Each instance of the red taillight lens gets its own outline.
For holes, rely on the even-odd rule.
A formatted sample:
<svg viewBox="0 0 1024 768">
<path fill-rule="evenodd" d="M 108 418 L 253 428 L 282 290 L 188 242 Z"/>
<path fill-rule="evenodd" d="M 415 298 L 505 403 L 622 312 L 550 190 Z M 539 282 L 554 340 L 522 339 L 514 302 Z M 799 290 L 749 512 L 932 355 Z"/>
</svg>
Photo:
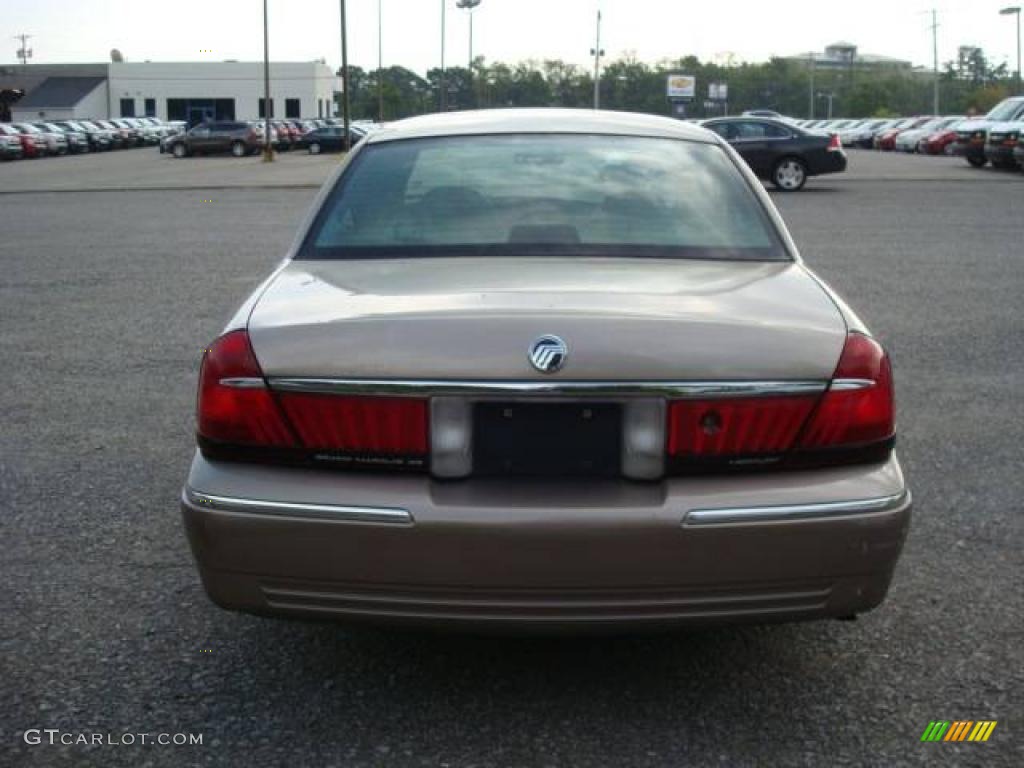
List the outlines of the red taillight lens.
<svg viewBox="0 0 1024 768">
<path fill-rule="evenodd" d="M 722 458 L 736 456 L 781 453 L 789 449 L 816 403 L 817 395 L 793 396 L 676 401 L 670 404 L 668 420 L 668 454 L 680 458 Z"/>
<path fill-rule="evenodd" d="M 828 150 L 832 151 L 837 150 L 841 150 L 842 146 L 840 138 L 838 134 L 831 134 L 830 141 L 829 140 Z"/>
<path fill-rule="evenodd" d="M 251 347 L 247 333 L 243 329 L 229 333 L 217 339 L 205 354 L 201 368 L 197 410 L 198 432 L 202 437 L 219 442 L 251 446 L 294 447 L 295 441 L 264 381 L 263 375 Z"/>
<path fill-rule="evenodd" d="M 315 394 L 282 393 L 279 401 L 305 447 L 316 450 L 328 450 L 346 453 L 421 455 L 428 453 L 428 412 L 426 399 L 375 397 L 351 397 Z"/>
<path fill-rule="evenodd" d="M 801 437 L 799 447 L 805 450 L 863 445 L 888 440 L 895 435 L 894 390 L 890 361 L 882 348 L 874 339 L 859 333 L 851 333 L 848 337 L 831 384 Z"/>
</svg>

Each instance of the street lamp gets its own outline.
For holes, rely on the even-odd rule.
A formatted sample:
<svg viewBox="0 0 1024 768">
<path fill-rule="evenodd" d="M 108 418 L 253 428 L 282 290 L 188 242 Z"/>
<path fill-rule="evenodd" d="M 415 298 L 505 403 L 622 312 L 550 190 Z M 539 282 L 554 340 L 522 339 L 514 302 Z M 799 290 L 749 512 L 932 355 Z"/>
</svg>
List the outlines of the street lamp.
<svg viewBox="0 0 1024 768">
<path fill-rule="evenodd" d="M 263 156 L 263 162 L 273 162 L 274 156 L 271 135 L 271 104 L 269 66 L 269 37 L 267 0 L 263 1 L 264 20 L 264 104 L 265 126 L 265 140 Z"/>
<path fill-rule="evenodd" d="M 340 6 L 341 39 L 342 61 L 343 101 L 343 147 L 346 153 L 351 149 L 350 122 L 350 85 L 348 61 L 347 34 L 346 9 L 346 0 L 339 0 Z"/>
<path fill-rule="evenodd" d="M 1017 18 L 1017 62 L 1016 75 L 1018 90 L 1021 86 L 1022 79 L 1021 58 L 1021 6 L 1012 6 L 1004 8 L 999 11 L 1000 15 L 1010 16 L 1015 15 Z"/>
<path fill-rule="evenodd" d="M 439 103 L 440 111 L 443 112 L 447 110 L 447 93 L 445 71 L 445 47 L 446 25 L 446 6 L 447 0 L 440 0 L 441 4 L 441 55 L 440 68 L 439 91 Z"/>
<path fill-rule="evenodd" d="M 378 123 L 384 123 L 384 103 L 383 80 L 382 34 L 382 0 L 378 0 L 378 74 L 377 78 L 378 82 Z"/>
<path fill-rule="evenodd" d="M 832 92 L 817 92 L 817 97 L 827 100 L 828 107 L 827 108 L 827 119 L 832 119 L 833 113 L 833 102 L 835 98 L 835 94 Z"/>
<path fill-rule="evenodd" d="M 594 57 L 594 83 L 593 108 L 597 111 L 600 107 L 600 59 L 605 53 L 600 44 L 601 22 L 602 18 L 600 10 L 597 11 L 596 32 L 596 38 L 595 47 L 591 49 L 591 53 Z"/>
<path fill-rule="evenodd" d="M 473 96 L 473 67 L 474 63 L 473 50 L 473 20 L 474 16 L 473 11 L 481 4 L 482 0 L 456 0 L 456 7 L 462 9 L 467 10 L 469 14 L 469 66 L 468 71 L 470 95 Z"/>
</svg>

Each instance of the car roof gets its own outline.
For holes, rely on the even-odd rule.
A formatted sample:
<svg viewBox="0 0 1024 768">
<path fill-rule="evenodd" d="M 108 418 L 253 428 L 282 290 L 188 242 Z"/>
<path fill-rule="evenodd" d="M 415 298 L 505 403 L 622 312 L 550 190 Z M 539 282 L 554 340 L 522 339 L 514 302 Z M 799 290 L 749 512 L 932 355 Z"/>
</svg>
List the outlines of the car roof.
<svg viewBox="0 0 1024 768">
<path fill-rule="evenodd" d="M 406 139 L 452 136 L 536 133 L 580 134 L 596 134 L 681 139 L 707 143 L 717 143 L 717 137 L 700 127 L 667 117 L 632 113 L 577 109 L 507 109 L 468 111 L 420 116 L 390 123 L 371 134 L 366 142 L 373 144 Z"/>
</svg>

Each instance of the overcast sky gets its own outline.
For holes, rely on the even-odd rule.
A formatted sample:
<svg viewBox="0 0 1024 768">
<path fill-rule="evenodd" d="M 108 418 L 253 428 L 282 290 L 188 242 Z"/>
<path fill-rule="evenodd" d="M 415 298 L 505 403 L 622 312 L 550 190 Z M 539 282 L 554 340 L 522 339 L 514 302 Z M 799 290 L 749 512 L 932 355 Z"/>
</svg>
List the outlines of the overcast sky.
<svg viewBox="0 0 1024 768">
<path fill-rule="evenodd" d="M 586 66 L 593 42 L 596 9 L 603 10 L 602 46 L 613 59 L 629 51 L 648 63 L 693 53 L 706 60 L 731 52 L 738 60 L 763 61 L 770 57 L 820 49 L 839 39 L 856 43 L 861 51 L 909 59 L 918 64 L 931 65 L 931 32 L 928 0 L 806 0 L 699 2 L 684 0 L 484 0 L 475 14 L 475 52 L 491 61 L 559 58 Z M 252 60 L 262 59 L 262 1 L 256 0 L 5 0 L 0 19 L 0 32 L 7 49 L 0 48 L 0 63 L 15 63 L 18 33 L 33 34 L 34 63 L 107 61 L 111 47 L 121 49 L 127 61 Z M 340 63 L 339 0 L 269 0 L 271 27 L 271 58 L 285 62 L 325 58 L 333 68 Z M 939 62 L 955 58 L 958 44 L 981 45 L 994 61 L 1016 66 L 1016 35 L 1013 17 L 998 16 L 999 8 L 1021 0 L 952 0 L 936 5 L 939 12 Z M 399 63 L 421 73 L 440 62 L 440 0 L 382 0 L 385 66 Z M 377 66 L 377 0 L 349 0 L 350 62 L 368 68 Z M 448 0 L 447 62 L 462 65 L 468 58 L 468 13 L 455 9 L 455 0 Z"/>
</svg>

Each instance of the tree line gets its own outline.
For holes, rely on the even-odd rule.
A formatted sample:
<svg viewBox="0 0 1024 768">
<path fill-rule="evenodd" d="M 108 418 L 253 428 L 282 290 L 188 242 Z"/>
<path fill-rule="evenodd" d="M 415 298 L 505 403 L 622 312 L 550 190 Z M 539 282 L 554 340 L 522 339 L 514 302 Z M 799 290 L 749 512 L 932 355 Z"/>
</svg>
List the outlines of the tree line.
<svg viewBox="0 0 1024 768">
<path fill-rule="evenodd" d="M 673 72 L 697 77 L 697 97 L 687 108 L 688 117 L 705 117 L 754 109 L 770 109 L 795 117 L 808 117 L 813 97 L 815 117 L 826 117 L 830 95 L 833 117 L 893 116 L 931 113 L 934 77 L 931 71 L 853 65 L 839 69 L 814 67 L 812 92 L 810 61 L 776 58 L 763 63 L 711 63 L 691 56 L 649 64 L 628 55 L 602 67 L 600 85 L 601 108 L 671 115 L 672 108 L 666 97 L 666 77 Z M 555 106 L 584 109 L 593 105 L 593 73 L 586 68 L 559 60 L 526 61 L 515 64 L 491 63 L 478 56 L 471 67 L 447 67 L 444 79 L 449 109 Z M 441 69 L 431 69 L 423 76 L 399 65 L 373 71 L 352 66 L 349 71 L 350 100 L 353 118 L 393 120 L 439 110 L 442 78 Z M 1000 100 L 1019 91 L 1019 84 L 1004 64 L 993 65 L 979 48 L 963 47 L 957 60 L 945 63 L 940 72 L 940 111 L 944 114 L 984 113 Z M 725 83 L 728 87 L 728 103 L 710 102 L 707 98 L 710 83 Z"/>
</svg>

